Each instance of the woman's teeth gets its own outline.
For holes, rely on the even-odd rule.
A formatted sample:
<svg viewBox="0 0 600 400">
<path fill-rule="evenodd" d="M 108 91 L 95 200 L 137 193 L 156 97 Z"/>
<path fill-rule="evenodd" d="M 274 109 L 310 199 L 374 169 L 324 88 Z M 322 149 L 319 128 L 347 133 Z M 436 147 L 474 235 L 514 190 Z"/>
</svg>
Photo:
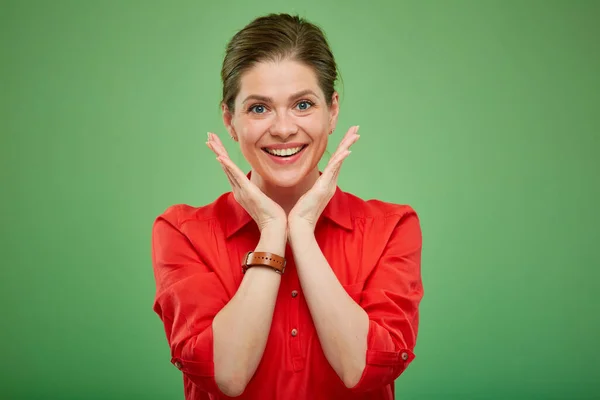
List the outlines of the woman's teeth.
<svg viewBox="0 0 600 400">
<path fill-rule="evenodd" d="M 299 146 L 299 147 L 284 149 L 273 149 L 265 148 L 265 151 L 273 155 L 282 157 L 294 155 L 295 154 L 302 150 L 303 146 Z"/>
</svg>

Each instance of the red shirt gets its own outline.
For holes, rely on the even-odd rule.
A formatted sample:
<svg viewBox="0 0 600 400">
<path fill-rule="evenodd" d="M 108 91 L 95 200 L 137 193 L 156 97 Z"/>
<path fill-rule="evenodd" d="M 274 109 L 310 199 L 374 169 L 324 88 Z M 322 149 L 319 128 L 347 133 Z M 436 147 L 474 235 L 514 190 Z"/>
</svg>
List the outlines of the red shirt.
<svg viewBox="0 0 600 400">
<path fill-rule="evenodd" d="M 340 282 L 349 294 L 368 313 L 370 320 L 365 370 L 358 384 L 352 389 L 347 389 L 325 358 L 305 300 L 289 245 L 286 250 L 287 266 L 281 282 L 273 317 L 271 330 L 262 359 L 252 379 L 239 399 L 279 400 L 296 399 L 358 399 L 381 400 L 394 399 L 394 381 L 407 367 L 413 359 L 419 318 L 418 307 L 423 295 L 420 267 L 422 237 L 418 218 L 412 207 L 373 200 L 365 201 L 338 189 L 320 218 L 315 231 L 317 242 Z M 197 208 L 186 205 L 173 205 L 155 220 L 152 236 L 153 265 L 157 288 L 154 309 L 163 322 L 174 365 L 182 371 L 186 400 L 200 400 L 228 398 L 220 392 L 214 377 L 212 319 L 233 296 L 243 279 L 241 264 L 244 253 L 255 249 L 260 235 L 256 224 L 229 192 L 221 196 L 211 204 Z"/>
</svg>

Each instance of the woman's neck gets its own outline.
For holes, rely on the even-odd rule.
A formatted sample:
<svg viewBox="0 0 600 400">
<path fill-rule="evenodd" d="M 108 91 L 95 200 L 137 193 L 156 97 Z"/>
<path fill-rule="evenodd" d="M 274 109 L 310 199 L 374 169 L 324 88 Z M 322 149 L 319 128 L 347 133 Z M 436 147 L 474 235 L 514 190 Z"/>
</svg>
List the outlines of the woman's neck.
<svg viewBox="0 0 600 400">
<path fill-rule="evenodd" d="M 282 187 L 273 185 L 268 183 L 259 175 L 253 171 L 251 172 L 250 180 L 264 193 L 270 198 L 282 207 L 287 216 L 302 195 L 304 195 L 314 184 L 319 177 L 319 172 L 318 168 L 316 168 L 304 177 L 297 185 L 290 187 Z"/>
</svg>

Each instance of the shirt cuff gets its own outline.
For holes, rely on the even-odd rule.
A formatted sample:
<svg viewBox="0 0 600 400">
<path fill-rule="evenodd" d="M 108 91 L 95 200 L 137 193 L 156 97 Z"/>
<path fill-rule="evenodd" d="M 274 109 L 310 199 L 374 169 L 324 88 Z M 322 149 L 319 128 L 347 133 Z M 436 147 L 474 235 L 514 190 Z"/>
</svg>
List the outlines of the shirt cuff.
<svg viewBox="0 0 600 400">
<path fill-rule="evenodd" d="M 216 383 L 214 371 L 213 350 L 213 334 L 212 325 L 209 325 L 203 332 L 198 335 L 187 340 L 179 353 L 172 356 L 171 363 L 177 368 L 200 389 L 209 393 L 224 396 Z"/>
<path fill-rule="evenodd" d="M 415 355 L 411 349 L 404 347 L 396 349 L 389 334 L 384 328 L 370 320 L 370 326 L 368 338 L 368 347 L 366 355 L 366 362 L 364 370 L 359 381 L 351 390 L 355 392 L 365 392 L 378 389 L 394 382 L 405 370 L 415 357 Z"/>
</svg>

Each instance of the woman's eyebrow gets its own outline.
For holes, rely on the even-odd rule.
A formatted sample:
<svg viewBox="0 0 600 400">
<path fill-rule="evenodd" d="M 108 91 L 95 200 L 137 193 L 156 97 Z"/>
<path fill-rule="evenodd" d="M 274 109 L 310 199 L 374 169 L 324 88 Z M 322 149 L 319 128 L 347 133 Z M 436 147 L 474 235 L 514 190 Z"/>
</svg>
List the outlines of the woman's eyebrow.
<svg viewBox="0 0 600 400">
<path fill-rule="evenodd" d="M 305 90 L 304 90 L 292 95 L 289 99 L 291 100 L 308 95 L 313 95 L 317 98 L 317 94 L 313 91 L 309 89 Z"/>
<path fill-rule="evenodd" d="M 258 95 L 249 95 L 249 96 L 245 98 L 242 104 L 243 104 L 249 101 L 250 100 L 255 100 L 263 102 L 268 103 L 272 102 L 272 99 L 269 97 L 262 96 Z"/>
<path fill-rule="evenodd" d="M 273 99 L 269 97 L 253 94 L 248 96 L 244 99 L 244 100 L 242 104 L 244 104 L 250 100 L 255 100 L 267 103 L 272 103 Z M 313 91 L 309 89 L 306 90 L 303 90 L 298 92 L 294 94 L 289 97 L 289 100 L 293 100 L 303 96 L 310 95 L 308 94 L 316 96 L 318 95 Z"/>
</svg>

